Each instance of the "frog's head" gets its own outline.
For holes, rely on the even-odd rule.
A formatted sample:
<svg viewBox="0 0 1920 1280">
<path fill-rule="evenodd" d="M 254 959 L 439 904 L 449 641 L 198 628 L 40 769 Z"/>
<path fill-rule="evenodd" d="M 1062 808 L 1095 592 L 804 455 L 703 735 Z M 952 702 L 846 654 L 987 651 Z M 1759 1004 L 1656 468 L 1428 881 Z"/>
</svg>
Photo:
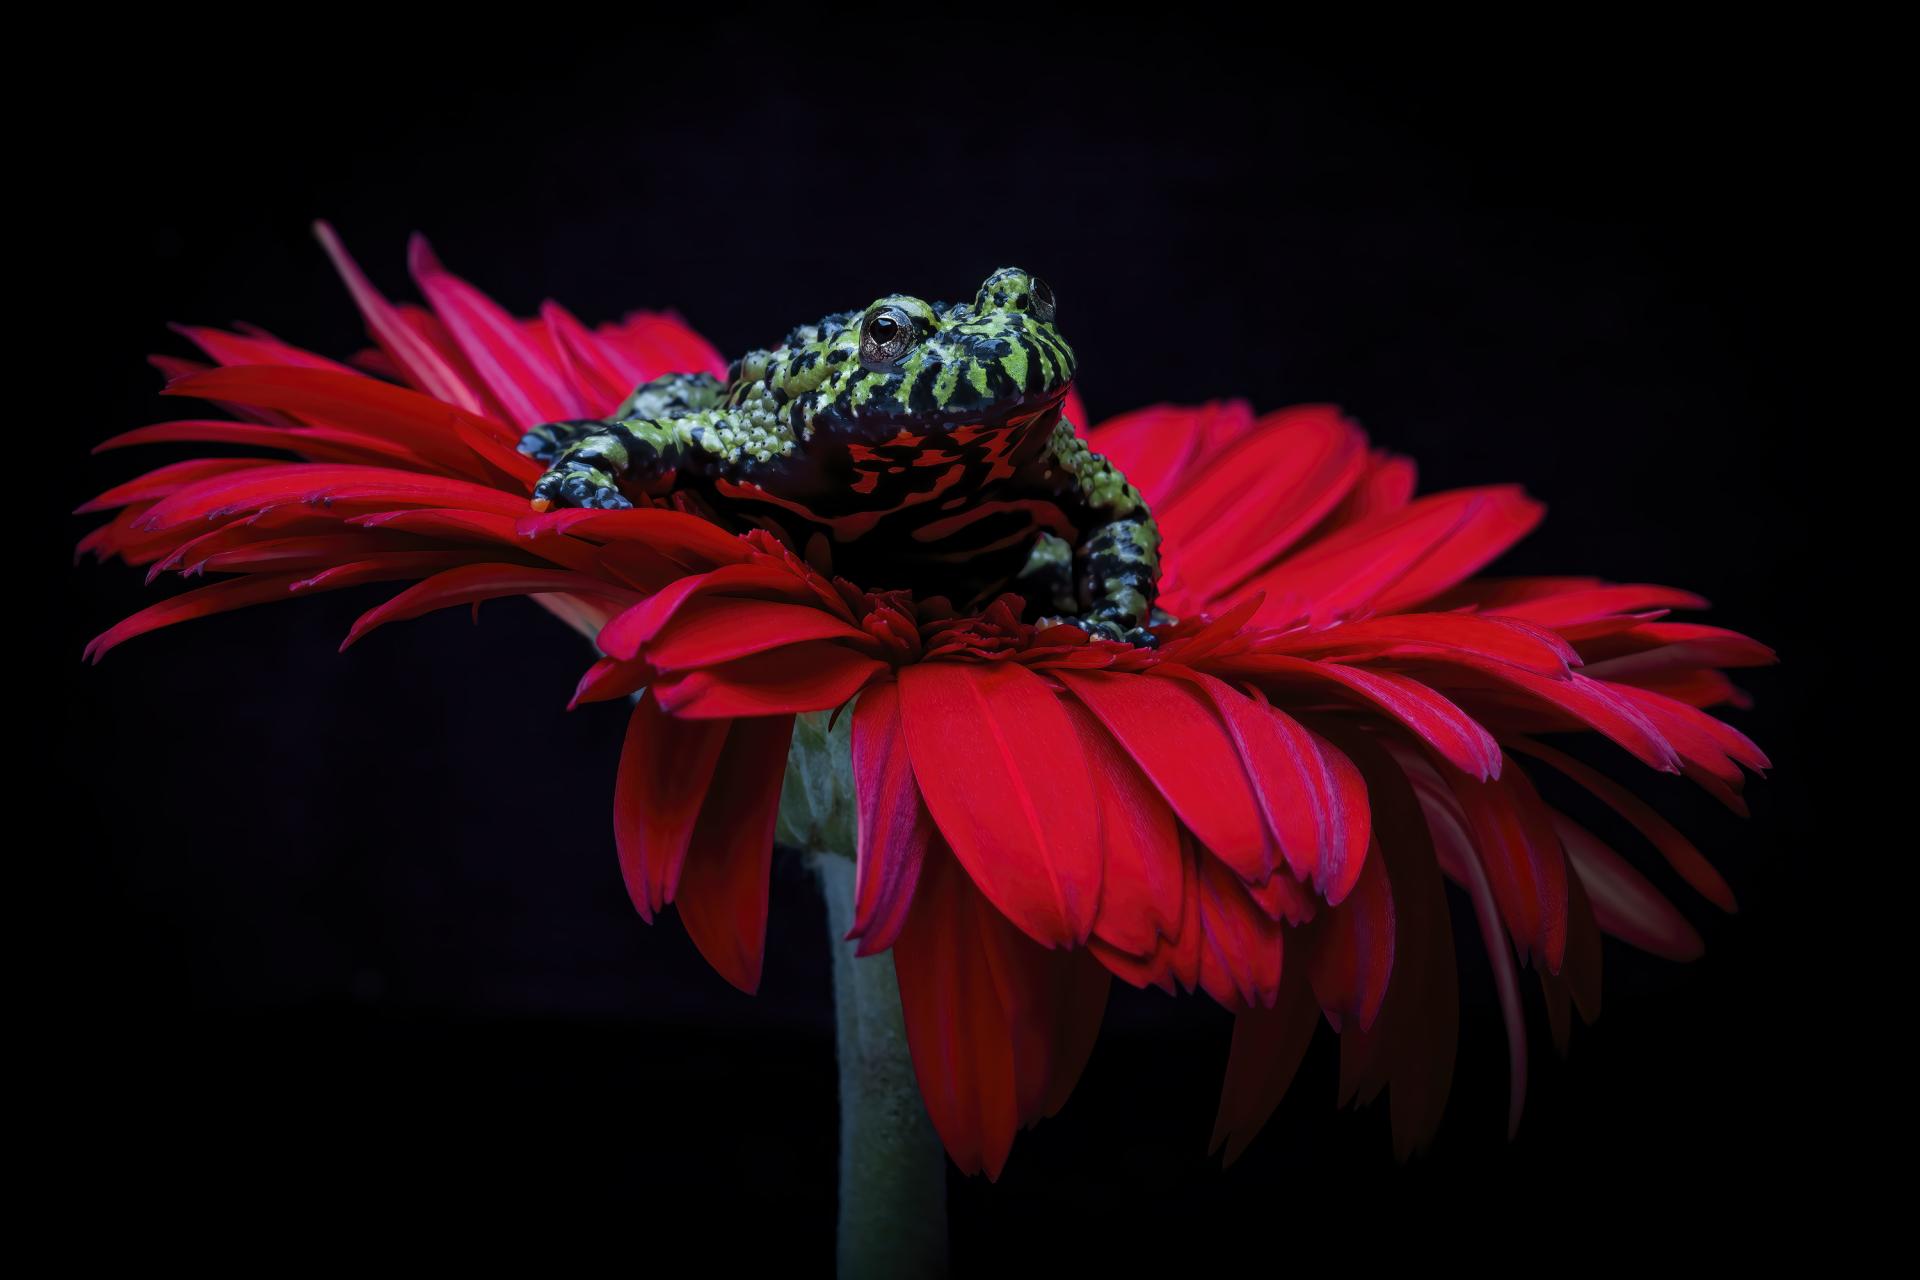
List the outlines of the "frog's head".
<svg viewBox="0 0 1920 1280">
<path fill-rule="evenodd" d="M 990 274 L 970 304 L 946 305 L 899 294 L 880 299 L 862 311 L 831 317 L 797 338 L 815 354 L 794 367 L 788 392 L 799 404 L 803 439 L 818 431 L 847 439 L 882 440 L 904 431 L 916 436 L 974 427 L 995 431 L 1053 419 L 1075 373 L 1074 356 L 1055 324 L 1055 296 L 1043 280 L 1015 267 Z"/>
</svg>

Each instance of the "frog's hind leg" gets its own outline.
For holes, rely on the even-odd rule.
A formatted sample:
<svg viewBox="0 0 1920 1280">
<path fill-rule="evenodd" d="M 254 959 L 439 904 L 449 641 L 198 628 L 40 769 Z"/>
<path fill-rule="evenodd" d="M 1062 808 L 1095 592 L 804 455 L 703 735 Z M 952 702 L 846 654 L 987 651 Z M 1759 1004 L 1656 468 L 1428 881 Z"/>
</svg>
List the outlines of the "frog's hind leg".
<svg viewBox="0 0 1920 1280">
<path fill-rule="evenodd" d="M 1075 620 L 1094 635 L 1150 647 L 1157 641 L 1144 627 L 1153 620 L 1153 605 L 1158 586 L 1160 537 L 1155 523 L 1142 512 L 1142 518 L 1115 520 L 1096 529 L 1083 548 L 1086 570 L 1087 592 L 1093 606 L 1083 618 Z"/>
<path fill-rule="evenodd" d="M 1078 607 L 1074 568 L 1074 554 L 1072 545 L 1053 533 L 1041 532 L 1035 542 L 1026 563 L 1017 576 L 1015 585 L 1033 607 L 1056 613 L 1073 613 Z"/>
<path fill-rule="evenodd" d="M 1081 628 L 1094 637 L 1150 647 L 1158 641 L 1148 626 L 1153 622 L 1160 575 L 1160 534 L 1139 493 L 1109 461 L 1090 449 L 1064 418 L 1054 432 L 1049 455 L 1051 465 L 1071 479 L 1071 499 L 1078 508 L 1075 522 L 1085 531 L 1075 556 L 1079 570 L 1074 612 L 1040 620 L 1044 623 L 1066 622 Z"/>
</svg>

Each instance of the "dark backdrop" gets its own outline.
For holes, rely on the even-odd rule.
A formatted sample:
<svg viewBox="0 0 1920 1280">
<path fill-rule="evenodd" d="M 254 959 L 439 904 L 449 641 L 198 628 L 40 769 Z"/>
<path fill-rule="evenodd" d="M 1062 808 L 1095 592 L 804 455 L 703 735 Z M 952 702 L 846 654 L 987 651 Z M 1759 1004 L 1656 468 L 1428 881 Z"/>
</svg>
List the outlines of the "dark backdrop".
<svg viewBox="0 0 1920 1280">
<path fill-rule="evenodd" d="M 1745 677 L 1759 705 L 1731 715 L 1777 762 L 1743 823 L 1667 778 L 1636 779 L 1726 872 L 1744 909 L 1727 919 L 1650 866 L 1708 939 L 1701 962 L 1672 967 L 1608 944 L 1606 1014 L 1557 1061 L 1534 1002 L 1534 1085 L 1518 1140 L 1503 1137 L 1504 1045 L 1484 966 L 1465 943 L 1462 1055 L 1446 1127 L 1429 1155 L 1396 1165 L 1383 1109 L 1334 1110 L 1332 1040 L 1322 1036 L 1285 1107 L 1241 1164 L 1223 1174 L 1204 1154 L 1229 1028 L 1205 1002 L 1118 991 L 1086 1080 L 1063 1115 L 1021 1138 L 1001 1183 L 951 1179 L 954 1253 L 980 1271 L 1016 1229 L 1080 1254 L 1328 1233 L 1368 1249 L 1544 1228 L 1580 1242 L 1724 1193 L 1755 1208 L 1781 1193 L 1814 1096 L 1804 891 L 1818 641 L 1790 589 L 1806 559 L 1800 452 L 1812 406 L 1782 325 L 1804 305 L 1811 86 L 1711 40 L 1622 32 L 1539 39 L 1524 60 L 1469 38 L 1392 56 L 1245 31 L 1018 24 L 1004 31 L 876 13 L 715 21 L 710 27 L 448 37 L 270 35 L 224 51 L 156 30 L 107 58 L 86 156 L 110 195 L 78 216 L 88 237 L 68 290 L 85 309 L 85 409 L 58 438 L 57 513 L 134 472 L 141 459 L 83 452 L 106 433 L 167 416 L 145 353 L 188 350 L 163 325 L 250 320 L 313 350 L 346 354 L 364 340 L 306 225 L 329 217 L 383 290 L 405 297 L 404 237 L 425 230 L 449 265 L 522 314 L 552 295 L 592 323 L 634 306 L 676 306 L 726 352 L 771 341 L 794 322 L 895 290 L 956 296 L 1008 261 L 1054 283 L 1094 417 L 1157 400 L 1339 401 L 1386 446 L 1418 458 L 1424 488 L 1519 480 L 1550 505 L 1548 522 L 1504 567 L 1684 584 L 1714 600 L 1709 618 L 1776 644 L 1787 665 Z M 72 662 L 86 638 L 172 587 L 90 562 L 69 577 L 57 685 L 70 799 L 62 853 L 86 882 L 53 966 L 70 983 L 67 1130 L 109 1194 L 208 1209 L 257 1198 L 345 1207 L 560 1193 L 615 1197 L 654 1238 L 714 1205 L 736 1215 L 724 1245 L 822 1259 L 830 1249 L 836 1121 L 824 917 L 802 869 L 779 864 L 763 993 L 748 1000 L 706 970 L 675 922 L 644 927 L 621 891 L 604 805 L 557 829 L 530 765 L 578 795 L 611 797 L 622 709 L 564 710 L 585 646 L 522 600 L 390 628 L 342 656 L 335 645 L 378 589 L 251 611 L 146 637 L 90 670 Z"/>
</svg>

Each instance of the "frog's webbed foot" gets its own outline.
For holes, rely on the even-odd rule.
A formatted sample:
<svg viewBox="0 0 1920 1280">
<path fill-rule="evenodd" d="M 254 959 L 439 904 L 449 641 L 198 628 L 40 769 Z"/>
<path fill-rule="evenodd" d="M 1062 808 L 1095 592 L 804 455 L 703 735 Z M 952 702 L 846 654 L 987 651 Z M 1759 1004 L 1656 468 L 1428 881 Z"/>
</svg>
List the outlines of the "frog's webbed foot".
<svg viewBox="0 0 1920 1280">
<path fill-rule="evenodd" d="M 1069 625 L 1086 632 L 1090 638 L 1115 642 L 1146 648 L 1158 647 L 1158 636 L 1144 627 L 1117 620 L 1100 617 L 1096 614 L 1077 616 L 1069 615 L 1049 616 L 1038 619 L 1037 625 L 1042 628 L 1058 625 Z"/>
<path fill-rule="evenodd" d="M 554 423 L 531 431 L 522 442 L 521 451 L 539 458 L 551 441 L 559 446 L 532 494 L 532 506 L 540 512 L 556 506 L 622 510 L 633 505 L 619 490 L 622 476 L 648 485 L 669 476 L 685 460 L 673 425 L 639 419 Z"/>
<path fill-rule="evenodd" d="M 547 471 L 537 482 L 530 503 L 536 511 L 545 511 L 553 507 L 584 508 L 612 510 L 625 509 L 634 505 L 620 492 L 618 475 L 626 459 L 603 451 L 602 444 L 608 437 L 596 434 L 562 449 Z"/>
<path fill-rule="evenodd" d="M 604 472 L 590 469 L 564 470 L 556 468 L 542 477 L 532 496 L 531 504 L 534 510 L 543 512 L 555 507 L 617 510 L 631 508 L 633 503 L 619 491 L 615 478 Z"/>
</svg>

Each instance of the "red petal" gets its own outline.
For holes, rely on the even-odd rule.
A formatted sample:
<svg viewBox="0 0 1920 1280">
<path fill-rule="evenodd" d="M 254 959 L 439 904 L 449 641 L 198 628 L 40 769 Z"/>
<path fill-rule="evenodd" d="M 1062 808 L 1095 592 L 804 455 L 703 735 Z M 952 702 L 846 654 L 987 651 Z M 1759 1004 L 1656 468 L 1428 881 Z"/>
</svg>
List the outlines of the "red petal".
<svg viewBox="0 0 1920 1280">
<path fill-rule="evenodd" d="M 1611 779 L 1553 748 L 1519 737 L 1509 744 L 1515 749 L 1542 760 L 1576 782 L 1614 809 L 1654 845 L 1684 881 L 1720 908 L 1731 913 L 1738 908 L 1731 890 L 1721 875 L 1679 831 L 1641 799 Z"/>
<path fill-rule="evenodd" d="M 1525 619 L 1538 625 L 1563 630 L 1622 614 L 1636 614 L 1652 610 L 1705 608 L 1709 602 L 1694 593 L 1652 584 L 1612 584 L 1584 578 L 1524 578 L 1504 580 L 1481 580 L 1465 583 L 1445 597 L 1449 605 L 1471 605 L 1486 613 Z"/>
<path fill-rule="evenodd" d="M 775 601 L 707 597 L 689 600 L 643 648 L 645 659 L 662 672 L 707 666 L 810 641 L 838 639 L 851 642 L 855 648 L 872 651 L 873 642 L 867 633 L 818 608 Z"/>
<path fill-rule="evenodd" d="M 173 329 L 193 342 L 219 365 L 270 364 L 323 369 L 352 374 L 354 370 L 318 354 L 284 343 L 260 330 L 244 335 L 207 327 L 172 325 Z"/>
<path fill-rule="evenodd" d="M 423 237 L 415 235 L 409 243 L 409 264 L 414 279 L 467 360 L 507 412 L 512 423 L 523 429 L 544 422 L 585 417 L 588 409 L 553 360 L 530 341 L 518 321 L 473 286 L 444 270 Z"/>
<path fill-rule="evenodd" d="M 1461 501 L 1457 495 L 1438 495 L 1360 525 L 1345 528 L 1304 549 L 1251 580 L 1245 589 L 1267 592 L 1270 604 L 1263 617 L 1280 623 L 1303 614 L 1315 629 L 1365 611 L 1383 592 L 1406 577 L 1420 563 L 1442 546 L 1469 516 L 1473 501 Z"/>
<path fill-rule="evenodd" d="M 1049 1074 L 1038 1113 L 1042 1117 L 1054 1115 L 1064 1105 L 1092 1053 L 1104 1015 L 1111 986 L 1110 975 L 1087 950 L 1047 952 L 1052 981 L 1053 1022 Z"/>
<path fill-rule="evenodd" d="M 1577 872 L 1569 866 L 1569 938 L 1567 958 L 1561 975 L 1566 981 L 1574 1004 L 1585 1022 L 1591 1024 L 1597 1019 L 1600 1009 L 1603 954 L 1600 930 L 1590 897 Z"/>
<path fill-rule="evenodd" d="M 562 593 L 531 596 L 534 603 L 584 638 L 590 641 L 617 610 L 616 606 L 605 600 L 594 600 Z"/>
<path fill-rule="evenodd" d="M 1341 1035 L 1342 1097 L 1370 1099 L 1388 1085 L 1395 1153 L 1404 1160 L 1437 1130 L 1450 1090 L 1458 1037 L 1458 980 L 1449 907 L 1434 845 L 1422 807 L 1401 767 L 1372 734 L 1343 728 L 1335 741 L 1365 777 L 1374 810 L 1375 851 L 1389 883 L 1394 907 L 1393 969 L 1377 1018 L 1369 1029 L 1349 1020 Z"/>
<path fill-rule="evenodd" d="M 220 582 L 181 594 L 147 607 L 122 621 L 89 642 L 82 654 L 85 659 L 96 664 L 110 651 L 130 639 L 170 625 L 258 604 L 290 598 L 292 584 L 306 576 L 304 570 L 288 573 L 257 575 Z"/>
<path fill-rule="evenodd" d="M 1501 760 L 1499 744 L 1477 721 L 1420 680 L 1394 673 L 1276 655 L 1253 655 L 1235 662 L 1235 670 L 1257 678 L 1261 687 L 1281 698 L 1308 685 L 1346 701 L 1359 701 L 1384 712 L 1413 733 L 1456 768 L 1481 780 L 1498 774 Z"/>
<path fill-rule="evenodd" d="M 630 897 L 643 919 L 651 923 L 656 912 L 674 899 L 686 853 L 729 730 L 727 722 L 679 720 L 660 710 L 651 690 L 638 699 L 630 719 L 617 775 L 614 819 L 621 869 Z"/>
<path fill-rule="evenodd" d="M 1238 1013 L 1209 1152 L 1225 1149 L 1225 1163 L 1233 1163 L 1265 1124 L 1291 1084 L 1319 1021 L 1303 965 L 1288 963 L 1279 996 L 1272 1008 L 1252 1008 Z"/>
<path fill-rule="evenodd" d="M 456 406 L 476 416 L 484 416 L 483 404 L 458 371 L 372 286 L 327 223 L 318 221 L 313 229 L 356 302 L 375 340 L 413 386 L 434 398 Z"/>
<path fill-rule="evenodd" d="M 578 683 L 573 697 L 568 704 L 570 710 L 584 703 L 607 701 L 633 694 L 646 686 L 653 677 L 653 673 L 644 663 L 623 661 L 612 658 L 601 658 L 592 665 Z"/>
<path fill-rule="evenodd" d="M 587 416 L 604 418 L 611 416 L 638 382 L 626 376 L 599 336 L 591 332 L 559 304 L 550 301 L 542 304 L 541 315 L 555 341 L 560 360 L 586 405 Z"/>
<path fill-rule="evenodd" d="M 182 442 L 235 444 L 291 451 L 317 461 L 412 467 L 429 470 L 436 469 L 410 449 L 383 439 L 328 428 L 271 426 L 218 420 L 178 420 L 126 431 L 93 447 L 96 453 L 135 445 Z"/>
<path fill-rule="evenodd" d="M 886 665 L 832 642 L 809 642 L 663 678 L 654 689 L 662 704 L 678 716 L 698 718 L 775 715 L 832 710 L 856 695 Z"/>
<path fill-rule="evenodd" d="M 183 573 L 200 572 L 208 563 L 225 563 L 228 553 L 241 552 L 298 537 L 339 537 L 370 549 L 400 543 L 417 547 L 423 545 L 416 540 L 345 528 L 337 520 L 317 511 L 284 508 L 231 521 L 200 535 L 178 542 L 170 552 L 150 565 L 146 581 L 150 583 L 167 571 L 178 570 Z M 353 557 L 335 556 L 334 563 Z"/>
<path fill-rule="evenodd" d="M 685 564 L 690 574 L 747 560 L 753 551 L 746 541 L 705 520 L 679 511 L 637 508 L 613 511 L 574 509 L 538 514 L 529 512 L 522 503 L 517 512 L 524 535 L 531 537 L 564 535 L 609 543 L 640 542 Z"/>
<path fill-rule="evenodd" d="M 341 646 L 343 650 L 379 626 L 396 621 L 415 618 L 442 608 L 508 596 L 560 592 L 589 595 L 625 601 L 632 593 L 602 581 L 565 570 L 513 564 L 471 564 L 433 575 L 359 617 Z"/>
<path fill-rule="evenodd" d="M 762 971 L 775 821 L 793 724 L 792 716 L 734 720 L 716 766 L 690 840 L 675 900 L 684 926 L 699 951 L 727 981 L 748 994 L 756 992 Z"/>
<path fill-rule="evenodd" d="M 1277 998 L 1281 979 L 1283 926 L 1257 904 L 1240 881 L 1216 858 L 1201 856 L 1198 869 L 1199 916 L 1205 942 L 1200 952 L 1200 986 L 1228 1010 L 1271 1006 Z"/>
<path fill-rule="evenodd" d="M 311 573 L 362 560 L 394 559 L 417 562 L 438 568 L 485 558 L 493 553 L 487 548 L 434 548 L 409 537 L 357 530 L 341 533 L 336 530 L 320 535 L 252 538 L 221 548 L 206 539 L 195 539 L 194 549 L 178 559 L 177 566 L 182 574 L 304 570 Z"/>
<path fill-rule="evenodd" d="M 746 601 L 772 600 L 794 605 L 811 605 L 813 597 L 804 584 L 780 567 L 759 563 L 727 565 L 707 573 L 688 575 L 675 580 L 612 620 L 597 639 L 602 651 L 625 658 L 637 657 L 669 628 L 682 610 L 704 597 L 719 597 L 717 607 L 724 609 Z M 864 641 L 865 632 L 853 632 Z M 807 612 L 818 614 L 819 609 L 808 608 Z"/>
<path fill-rule="evenodd" d="M 1701 767 L 1730 786 L 1738 788 L 1744 781 L 1741 766 L 1760 772 L 1772 767 L 1768 758 L 1752 741 L 1728 724 L 1693 707 L 1646 689 L 1608 682 L 1608 691 L 1632 704 L 1674 748 L 1684 760 Z"/>
<path fill-rule="evenodd" d="M 162 394 L 237 403 L 294 413 L 309 423 L 385 438 L 462 475 L 482 479 L 492 478 L 481 462 L 516 479 L 539 475 L 540 466 L 512 449 L 518 438 L 498 424 L 422 394 L 357 374 L 284 366 L 236 366 L 189 375 L 170 382 Z"/>
<path fill-rule="evenodd" d="M 629 388 L 671 372 L 705 372 L 723 378 L 729 362 L 675 313 L 635 311 L 618 325 L 602 326 L 598 331 L 609 353 L 625 373 Z"/>
<path fill-rule="evenodd" d="M 1326 535 L 1400 509 L 1409 504 L 1416 486 L 1417 470 L 1411 459 L 1381 450 L 1372 450 L 1369 455 L 1366 470 L 1318 534 Z"/>
<path fill-rule="evenodd" d="M 1195 674 L 1224 720 L 1271 829 L 1295 877 L 1311 881 L 1329 903 L 1340 903 L 1358 878 L 1369 839 L 1370 815 L 1364 785 L 1344 758 L 1282 712 L 1240 694 L 1216 678 Z"/>
<path fill-rule="evenodd" d="M 1187 478 L 1189 464 L 1201 456 L 1212 418 L 1225 417 L 1234 420 L 1222 429 L 1235 437 L 1252 428 L 1253 413 L 1245 401 L 1226 401 L 1191 407 L 1158 404 L 1110 419 L 1085 435 L 1091 447 L 1109 459 L 1156 509 L 1170 501 Z"/>
<path fill-rule="evenodd" d="M 1109 977 L 1084 951 L 1048 950 L 1030 940 L 997 913 L 965 878 L 947 849 L 934 849 L 927 870 L 927 882 L 894 953 L 916 1073 L 937 1129 L 963 1171 L 998 1175 L 1012 1138 L 1012 1124 L 1031 1124 L 1063 1106 L 1091 1051 L 1104 1012 Z M 941 946 L 960 956 L 931 954 Z M 984 968 L 988 989 L 977 986 Z"/>
<path fill-rule="evenodd" d="M 1514 668 L 1468 659 L 1464 660 L 1472 670 L 1523 695 L 1517 702 L 1550 713 L 1556 712 L 1599 731 L 1652 768 L 1664 772 L 1680 771 L 1681 756 L 1629 693 L 1629 687 L 1591 679 L 1576 672 L 1563 679 L 1545 678 Z M 1474 710 L 1479 700 L 1468 695 L 1473 680 L 1470 675 L 1452 686 L 1461 701 Z M 1481 719 L 1499 719 L 1499 707 L 1516 701 L 1511 694 L 1495 699 L 1495 707 Z"/>
<path fill-rule="evenodd" d="M 855 706 L 851 737 L 852 766 L 858 805 L 858 831 L 854 921 L 847 937 L 861 939 L 856 955 L 865 956 L 890 948 L 904 926 L 927 852 L 934 837 L 933 822 L 915 784 L 901 721 L 899 687 L 891 682 L 874 684 L 861 695 Z"/>
<path fill-rule="evenodd" d="M 1061 701 L 1078 734 L 1099 808 L 1104 856 L 1101 899 L 1094 923 L 1094 934 L 1111 945 L 1137 956 L 1151 955 L 1159 938 L 1177 938 L 1183 916 L 1183 875 L 1178 824 L 1170 808 L 1087 707 L 1070 699 Z"/>
<path fill-rule="evenodd" d="M 302 463 L 275 463 L 208 477 L 183 487 L 154 504 L 142 526 L 154 532 L 195 522 L 246 514 L 269 507 L 294 504 L 325 505 L 339 518 L 405 507 L 453 507 L 512 515 L 525 508 L 513 495 L 462 480 L 379 467 Z"/>
<path fill-rule="evenodd" d="M 1273 845 L 1260 807 L 1233 742 L 1208 699 L 1188 681 L 1147 676 L 1059 670 L 1053 674 L 1097 716 L 1203 845 L 1251 884 L 1265 881 L 1275 865 Z"/>
<path fill-rule="evenodd" d="M 1070 1094 L 1091 1053 L 1103 1015 L 1110 984 L 1109 974 L 1084 950 L 1048 950 L 1036 944 L 993 911 L 982 908 L 983 942 L 1006 1017 L 1014 1067 L 1017 1114 L 1023 1127 L 1056 1113 Z"/>
<path fill-rule="evenodd" d="M 1773 649 L 1735 631 L 1698 624 L 1654 621 L 1642 623 L 1583 648 L 1589 660 L 1588 675 L 1645 685 L 1645 675 L 1689 666 L 1748 667 L 1771 665 L 1779 659 Z"/>
<path fill-rule="evenodd" d="M 1447 540 L 1374 603 L 1381 612 L 1404 611 L 1415 607 L 1474 573 L 1531 532 L 1544 514 L 1544 507 L 1514 486 L 1494 486 L 1466 491 L 1476 499 L 1470 512 Z"/>
<path fill-rule="evenodd" d="M 1364 435 L 1330 406 L 1305 406 L 1265 415 L 1253 431 L 1218 456 L 1173 499 L 1155 510 L 1183 582 L 1202 584 L 1217 597 L 1273 562 L 1335 507 L 1363 471 L 1367 463 Z"/>
<path fill-rule="evenodd" d="M 989 907 L 979 911 L 981 925 L 980 948 L 986 957 L 1006 1023 L 1014 1076 L 1016 1115 L 1021 1126 L 1029 1126 L 1042 1117 L 1053 1081 L 1053 1053 L 1057 1025 L 1053 986 L 1054 960 L 1073 953 L 1064 949 L 1052 952 L 1032 941 Z"/>
<path fill-rule="evenodd" d="M 1392 744 L 1386 744 L 1413 785 L 1442 865 L 1467 889 L 1478 922 L 1483 945 L 1492 970 L 1508 1040 L 1510 1073 L 1509 1138 L 1516 1133 L 1524 1108 L 1527 1074 L 1527 1056 L 1524 1017 L 1521 1006 L 1517 969 L 1486 867 L 1471 835 L 1458 798 L 1432 764 Z"/>
<path fill-rule="evenodd" d="M 1567 896 L 1565 862 L 1553 830 L 1551 815 L 1520 768 L 1507 768 L 1498 779 L 1480 783 L 1454 773 L 1448 777 L 1500 909 L 1523 955 L 1544 963 L 1549 970 L 1559 972 L 1565 953 Z"/>
<path fill-rule="evenodd" d="M 924 663 L 901 670 L 901 707 L 916 780 L 937 826 L 981 891 L 1014 923 L 1044 945 L 1079 944 L 1087 939 L 1100 898 L 1101 848 L 1096 802 L 1074 727 L 1043 680 L 1017 664 Z"/>
<path fill-rule="evenodd" d="M 244 471 L 286 465 L 269 459 L 233 458 L 190 459 L 162 466 L 115 487 L 76 508 L 74 514 L 83 514 L 114 509 L 142 502 L 150 503 L 203 481 Z"/>
<path fill-rule="evenodd" d="M 596 548 L 565 537 L 528 538 L 520 532 L 518 518 L 495 513 L 426 508 L 377 513 L 353 518 L 353 523 L 369 529 L 389 529 L 458 542 L 490 543 L 548 560 L 579 572 L 593 574 L 602 566 Z"/>
<path fill-rule="evenodd" d="M 1338 1031 L 1351 1024 L 1364 1029 L 1372 1025 L 1384 1001 L 1395 956 L 1395 906 L 1382 854 L 1377 843 L 1370 850 L 1352 894 L 1322 920 L 1315 930 L 1310 970 L 1313 988 L 1330 1024 Z"/>
<path fill-rule="evenodd" d="M 927 862 L 906 923 L 893 949 L 909 1048 L 923 1101 L 949 1155 L 964 1174 L 986 1171 L 995 1178 L 1003 1166 L 1019 1122 L 1013 1049 L 1008 1025 L 983 938 L 992 911 L 953 857 L 937 849 Z"/>
<path fill-rule="evenodd" d="M 427 568 L 436 567 L 450 556 L 457 558 L 465 553 L 434 552 L 390 558 L 362 560 L 334 566 L 315 575 L 308 570 L 269 574 L 252 574 L 185 593 L 142 610 L 92 640 L 82 654 L 96 664 L 105 654 L 129 639 L 177 623 L 252 605 L 288 599 L 297 591 L 302 594 L 414 577 Z"/>
<path fill-rule="evenodd" d="M 1552 632 L 1521 621 L 1460 614 L 1403 614 L 1345 623 L 1316 631 L 1302 631 L 1264 638 L 1257 644 L 1257 655 L 1276 654 L 1349 662 L 1428 659 L 1496 664 L 1555 679 L 1563 679 L 1580 657 L 1570 644 Z"/>
<path fill-rule="evenodd" d="M 1673 905 L 1619 855 L 1573 821 L 1556 812 L 1552 823 L 1590 900 L 1599 929 L 1653 955 L 1676 961 L 1695 960 L 1705 948 L 1698 934 Z"/>
</svg>

